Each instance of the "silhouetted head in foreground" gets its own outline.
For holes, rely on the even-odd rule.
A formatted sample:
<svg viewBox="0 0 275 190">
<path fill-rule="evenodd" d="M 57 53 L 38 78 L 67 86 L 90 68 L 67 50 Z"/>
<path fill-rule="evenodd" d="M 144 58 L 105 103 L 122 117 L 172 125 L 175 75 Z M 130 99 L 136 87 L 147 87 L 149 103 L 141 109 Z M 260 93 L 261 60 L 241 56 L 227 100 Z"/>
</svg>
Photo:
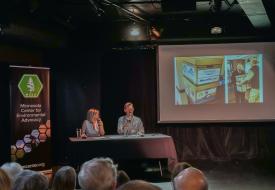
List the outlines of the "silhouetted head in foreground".
<svg viewBox="0 0 275 190">
<path fill-rule="evenodd" d="M 189 167 L 180 172 L 174 179 L 174 182 L 175 190 L 208 190 L 208 185 L 207 180 L 205 176 L 202 171 L 193 167 Z"/>
<path fill-rule="evenodd" d="M 175 165 L 171 174 L 171 180 L 172 180 L 182 171 L 187 168 L 192 167 L 191 164 L 190 164 L 186 162 L 180 162 Z"/>
<path fill-rule="evenodd" d="M 127 183 L 120 186 L 117 190 L 161 190 L 160 188 L 148 182 L 141 180 L 134 180 L 127 182 Z"/>
</svg>

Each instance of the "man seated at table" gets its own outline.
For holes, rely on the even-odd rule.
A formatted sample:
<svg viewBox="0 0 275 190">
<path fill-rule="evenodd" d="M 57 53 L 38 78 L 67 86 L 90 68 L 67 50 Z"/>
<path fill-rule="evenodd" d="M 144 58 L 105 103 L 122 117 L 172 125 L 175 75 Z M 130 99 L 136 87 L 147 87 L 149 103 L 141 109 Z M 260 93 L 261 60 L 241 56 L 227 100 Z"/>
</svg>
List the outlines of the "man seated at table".
<svg viewBox="0 0 275 190">
<path fill-rule="evenodd" d="M 135 135 L 139 135 L 144 134 L 144 129 L 143 124 L 140 118 L 136 116 L 134 116 L 134 107 L 132 103 L 131 102 L 127 102 L 126 104 L 125 102 L 124 109 L 125 115 L 120 117 L 118 121 L 118 125 L 117 130 L 118 134 Z"/>
</svg>

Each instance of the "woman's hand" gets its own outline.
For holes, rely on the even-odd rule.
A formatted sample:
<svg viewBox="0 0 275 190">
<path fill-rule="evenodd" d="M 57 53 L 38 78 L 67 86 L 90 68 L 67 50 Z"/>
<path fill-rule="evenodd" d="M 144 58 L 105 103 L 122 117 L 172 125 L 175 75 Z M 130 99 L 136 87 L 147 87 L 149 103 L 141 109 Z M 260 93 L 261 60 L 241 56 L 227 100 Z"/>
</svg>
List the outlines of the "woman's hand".
<svg viewBox="0 0 275 190">
<path fill-rule="evenodd" d="M 98 122 L 98 126 L 103 126 L 103 123 L 100 117 L 99 119 L 98 117 L 97 124 Z"/>
<path fill-rule="evenodd" d="M 81 133 L 81 138 L 85 139 L 86 137 L 87 139 L 87 136 L 84 132 L 82 135 Z"/>
<path fill-rule="evenodd" d="M 101 119 L 102 118 L 98 118 L 97 123 L 98 123 L 99 131 L 99 135 L 101 136 L 105 135 L 104 125 Z"/>
</svg>

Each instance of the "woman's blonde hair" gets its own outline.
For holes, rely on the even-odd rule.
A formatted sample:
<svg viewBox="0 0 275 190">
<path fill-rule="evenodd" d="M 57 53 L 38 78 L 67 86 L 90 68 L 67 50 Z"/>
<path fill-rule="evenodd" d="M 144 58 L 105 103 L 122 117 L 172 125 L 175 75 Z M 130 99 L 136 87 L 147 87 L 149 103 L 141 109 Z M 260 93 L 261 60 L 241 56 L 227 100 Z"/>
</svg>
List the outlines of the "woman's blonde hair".
<svg viewBox="0 0 275 190">
<path fill-rule="evenodd" d="M 8 175 L 4 170 L 0 168 L 0 184 L 1 190 L 10 190 L 11 188 L 11 181 Z"/>
<path fill-rule="evenodd" d="M 88 110 L 87 115 L 87 120 L 91 122 L 91 118 L 98 113 L 99 113 L 99 110 L 94 108 L 92 108 Z"/>
</svg>

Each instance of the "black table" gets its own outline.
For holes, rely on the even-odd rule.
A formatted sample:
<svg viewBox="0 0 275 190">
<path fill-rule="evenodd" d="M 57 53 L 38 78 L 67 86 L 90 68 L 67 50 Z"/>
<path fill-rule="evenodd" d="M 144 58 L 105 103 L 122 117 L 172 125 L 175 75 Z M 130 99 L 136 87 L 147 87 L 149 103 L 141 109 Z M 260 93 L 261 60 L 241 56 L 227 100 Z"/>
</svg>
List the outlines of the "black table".
<svg viewBox="0 0 275 190">
<path fill-rule="evenodd" d="M 108 135 L 101 137 L 89 137 L 85 139 L 78 138 L 74 137 L 69 138 L 71 145 L 72 158 L 75 164 L 79 164 L 96 157 L 109 157 L 113 159 L 168 159 L 168 168 L 170 171 L 177 162 L 177 155 L 172 137 L 167 135 L 159 134 L 145 134 L 144 136 L 128 135 L 130 136 L 116 135 Z"/>
</svg>

